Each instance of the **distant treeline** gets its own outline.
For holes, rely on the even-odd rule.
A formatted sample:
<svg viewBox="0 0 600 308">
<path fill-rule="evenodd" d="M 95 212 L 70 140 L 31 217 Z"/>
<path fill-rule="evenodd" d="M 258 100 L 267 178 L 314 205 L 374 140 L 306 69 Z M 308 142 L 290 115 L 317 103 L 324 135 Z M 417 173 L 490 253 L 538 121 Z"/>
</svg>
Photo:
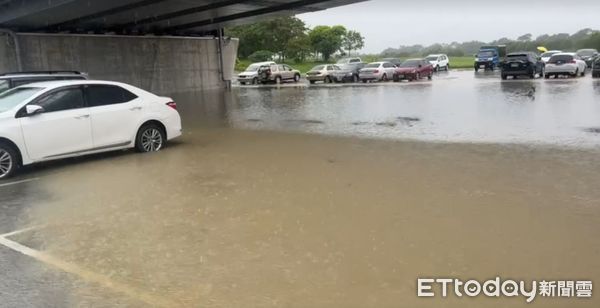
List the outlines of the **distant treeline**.
<svg viewBox="0 0 600 308">
<path fill-rule="evenodd" d="M 506 45 L 509 52 L 514 51 L 535 51 L 539 45 L 551 50 L 574 51 L 578 49 L 587 48 L 595 48 L 600 50 L 600 31 L 587 28 L 579 31 L 573 34 L 561 33 L 551 35 L 546 34 L 533 38 L 532 34 L 525 34 L 515 39 L 503 38 L 490 42 L 477 41 L 461 42 L 463 43 L 455 42 L 448 44 L 435 44 L 428 46 L 419 45 L 405 46 L 401 46 L 398 48 L 388 48 L 380 54 L 384 57 L 403 57 L 415 55 L 426 55 L 430 54 L 443 53 L 453 56 L 469 56 L 475 54 L 482 45 Z"/>
</svg>

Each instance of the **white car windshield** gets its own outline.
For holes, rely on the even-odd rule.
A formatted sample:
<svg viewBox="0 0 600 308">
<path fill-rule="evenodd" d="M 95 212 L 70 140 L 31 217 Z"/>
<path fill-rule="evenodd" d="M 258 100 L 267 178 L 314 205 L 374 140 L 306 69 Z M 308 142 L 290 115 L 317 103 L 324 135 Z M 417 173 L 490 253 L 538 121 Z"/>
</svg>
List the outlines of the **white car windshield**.
<svg viewBox="0 0 600 308">
<path fill-rule="evenodd" d="M 254 72 L 258 71 L 258 69 L 262 66 L 260 65 L 252 64 L 254 65 L 251 65 L 244 71 L 249 72 Z"/>
<path fill-rule="evenodd" d="M 438 59 L 438 57 L 436 56 L 430 56 L 425 59 L 428 61 L 437 61 Z"/>
<path fill-rule="evenodd" d="M 366 68 L 377 68 L 381 65 L 378 63 L 371 63 L 373 64 L 369 64 L 364 67 Z"/>
<path fill-rule="evenodd" d="M 0 113 L 10 110 L 18 105 L 24 101 L 30 98 L 43 89 L 44 88 L 30 87 L 20 87 L 0 93 Z"/>
</svg>

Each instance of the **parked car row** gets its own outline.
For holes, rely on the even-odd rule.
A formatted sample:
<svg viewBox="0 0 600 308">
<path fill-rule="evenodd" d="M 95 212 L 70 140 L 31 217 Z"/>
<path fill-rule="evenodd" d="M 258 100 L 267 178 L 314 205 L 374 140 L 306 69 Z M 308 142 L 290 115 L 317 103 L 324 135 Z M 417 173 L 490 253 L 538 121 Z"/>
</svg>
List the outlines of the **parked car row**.
<svg viewBox="0 0 600 308">
<path fill-rule="evenodd" d="M 441 70 L 450 70 L 449 56 L 442 54 L 434 54 L 421 59 L 410 59 L 403 61 L 397 58 L 385 58 L 377 62 L 365 63 L 358 57 L 341 59 L 336 63 L 317 65 L 306 73 L 306 79 L 312 84 L 319 82 L 327 83 L 342 82 L 354 82 L 387 81 L 392 80 L 396 81 L 407 80 L 411 81 L 423 78 L 432 78 L 433 72 Z M 300 72 L 287 65 L 269 61 L 267 62 L 253 63 L 243 72 L 238 75 L 237 79 L 241 85 L 251 84 L 280 83 L 288 81 L 298 82 L 301 77 Z"/>
<path fill-rule="evenodd" d="M 320 81 L 325 83 L 340 82 L 357 82 L 361 81 L 364 83 L 374 81 L 387 81 L 392 80 L 396 82 L 403 80 L 413 81 L 423 78 L 432 79 L 434 68 L 430 62 L 424 59 L 409 59 L 397 65 L 386 61 L 373 62 L 368 64 L 360 63 L 345 64 L 341 65 L 337 64 L 328 64 L 316 66 L 309 71 L 306 76 L 307 80 L 312 84 Z"/>
<path fill-rule="evenodd" d="M 509 53 L 501 64 L 501 76 L 503 80 L 509 77 L 528 76 L 532 78 L 541 77 L 548 79 L 552 77 L 567 76 L 577 77 L 585 76 L 587 68 L 592 68 L 592 73 L 593 77 L 597 77 L 599 73 L 596 73 L 600 68 L 597 63 L 600 59 L 597 52 L 592 49 L 586 49 L 576 52 L 564 52 L 557 50 L 547 51 L 539 56 L 533 52 L 519 52 Z"/>
</svg>

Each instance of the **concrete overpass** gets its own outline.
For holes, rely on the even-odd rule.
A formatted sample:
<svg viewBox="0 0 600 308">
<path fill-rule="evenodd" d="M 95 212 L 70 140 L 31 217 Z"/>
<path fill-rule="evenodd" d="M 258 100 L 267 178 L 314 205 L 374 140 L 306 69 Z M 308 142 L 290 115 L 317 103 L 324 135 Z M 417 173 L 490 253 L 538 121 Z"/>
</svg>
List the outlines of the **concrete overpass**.
<svg viewBox="0 0 600 308">
<path fill-rule="evenodd" d="M 0 72 L 23 70 L 75 70 L 88 71 L 93 78 L 118 80 L 135 84 L 154 91 L 182 91 L 223 87 L 232 76 L 238 42 L 234 39 L 221 39 L 224 27 L 254 22 L 265 18 L 316 11 L 357 2 L 365 0 L 134 0 L 27 0 L 0 0 L 0 28 L 5 35 L 5 41 L 0 36 Z"/>
</svg>

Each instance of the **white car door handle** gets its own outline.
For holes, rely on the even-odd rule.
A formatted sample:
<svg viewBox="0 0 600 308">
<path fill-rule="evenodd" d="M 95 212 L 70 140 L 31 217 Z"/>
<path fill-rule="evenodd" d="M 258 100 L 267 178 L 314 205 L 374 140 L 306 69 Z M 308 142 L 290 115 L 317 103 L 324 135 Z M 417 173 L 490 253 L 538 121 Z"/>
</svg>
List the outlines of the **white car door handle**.
<svg viewBox="0 0 600 308">
<path fill-rule="evenodd" d="M 134 107 L 129 109 L 131 111 L 138 111 L 142 110 L 142 107 Z"/>
<path fill-rule="evenodd" d="M 90 117 L 90 115 L 83 115 L 79 116 L 76 116 L 75 119 L 86 119 Z"/>
</svg>

